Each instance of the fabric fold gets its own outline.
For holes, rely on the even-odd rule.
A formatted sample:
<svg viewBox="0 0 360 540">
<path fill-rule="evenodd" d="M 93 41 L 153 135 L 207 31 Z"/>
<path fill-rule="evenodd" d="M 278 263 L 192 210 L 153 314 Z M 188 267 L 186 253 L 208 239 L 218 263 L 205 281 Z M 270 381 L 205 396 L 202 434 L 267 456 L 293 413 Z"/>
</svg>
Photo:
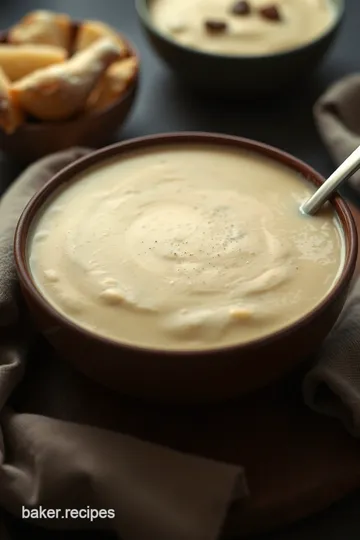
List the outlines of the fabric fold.
<svg viewBox="0 0 360 540">
<path fill-rule="evenodd" d="M 22 505 L 37 508 L 41 506 L 63 510 L 60 519 L 48 521 L 45 526 L 66 528 L 74 524 L 61 518 L 67 508 L 84 509 L 88 506 L 92 509 L 109 511 L 114 509 L 115 519 L 83 519 L 78 527 L 116 528 L 123 539 L 136 540 L 140 538 L 175 539 L 217 540 L 231 497 L 236 491 L 239 468 L 184 454 L 128 436 L 106 430 L 35 415 L 19 414 L 7 410 L 2 419 L 4 437 L 11 460 L 7 462 L 6 457 L 0 468 L 0 505 L 18 517 Z"/>
<path fill-rule="evenodd" d="M 356 74 L 347 77 L 339 81 L 333 85 L 323 94 L 315 104 L 314 109 L 314 117 L 316 125 L 326 148 L 327 148 L 336 165 L 340 165 L 360 144 L 360 75 Z M 360 171 L 349 180 L 350 185 L 358 191 L 360 188 Z"/>
<path fill-rule="evenodd" d="M 357 282 L 356 286 L 348 300 L 340 317 L 333 331 L 324 342 L 319 353 L 318 358 L 314 366 L 305 377 L 303 384 L 304 400 L 307 405 L 317 412 L 331 416 L 341 420 L 349 432 L 356 437 L 360 437 L 360 282 Z"/>
<path fill-rule="evenodd" d="M 356 437 L 360 437 L 360 285 L 358 281 L 354 288 L 335 327 L 322 346 L 313 367 L 306 376 L 303 382 L 303 391 L 305 403 L 316 412 L 337 418 L 342 422 L 349 433 Z M 360 74 L 353 74 L 335 83 L 319 99 L 314 107 L 314 119 L 320 135 L 333 160 L 335 166 L 339 165 L 360 145 Z M 348 181 L 357 196 L 360 192 L 360 172 L 358 172 Z"/>
</svg>

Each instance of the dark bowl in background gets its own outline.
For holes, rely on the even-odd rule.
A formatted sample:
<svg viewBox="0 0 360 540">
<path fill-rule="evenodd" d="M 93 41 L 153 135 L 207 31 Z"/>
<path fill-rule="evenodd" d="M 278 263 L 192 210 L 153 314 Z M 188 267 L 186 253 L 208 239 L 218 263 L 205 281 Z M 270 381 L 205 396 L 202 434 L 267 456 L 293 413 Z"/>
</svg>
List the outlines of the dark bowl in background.
<svg viewBox="0 0 360 540">
<path fill-rule="evenodd" d="M 288 51 L 265 55 L 254 56 L 234 55 L 230 56 L 205 52 L 182 45 L 163 33 L 153 25 L 149 11 L 149 6 L 152 0 L 135 0 L 139 20 L 149 42 L 159 57 L 163 59 L 167 65 L 181 82 L 196 90 L 209 93 L 248 97 L 281 91 L 298 82 L 302 83 L 313 73 L 325 56 L 335 39 L 344 17 L 345 9 L 345 0 L 330 0 L 336 12 L 336 17 L 332 27 L 310 43 Z"/>
<path fill-rule="evenodd" d="M 31 121 L 23 123 L 13 134 L 7 134 L 0 127 L 0 149 L 8 155 L 25 164 L 29 163 L 52 153 L 65 150 L 72 147 L 84 147 L 97 148 L 110 143 L 116 132 L 123 124 L 129 115 L 136 97 L 140 76 L 140 71 L 123 96 L 104 110 L 86 114 L 81 114 L 69 120 L 52 122 Z M 139 54 L 131 43 L 121 34 L 127 45 L 129 52 L 136 57 L 140 66 Z M 7 43 L 7 31 L 0 33 L 0 43 Z M 80 23 L 74 23 L 75 30 Z"/>
<path fill-rule="evenodd" d="M 163 144 L 180 145 L 184 143 L 199 144 L 213 144 L 243 150 L 248 150 L 273 159 L 289 167 L 317 186 L 321 185 L 324 180 L 322 176 L 306 164 L 282 151 L 258 142 L 225 135 L 198 133 L 183 133 L 150 136 L 119 143 L 97 151 L 64 169 L 45 185 L 31 200 L 20 217 L 15 236 L 15 259 L 22 292 L 38 327 L 60 355 L 88 377 L 123 394 L 136 397 L 175 402 L 206 402 L 217 401 L 242 395 L 269 384 L 289 372 L 316 350 L 331 329 L 342 310 L 355 269 L 357 254 L 357 230 L 351 213 L 346 203 L 337 195 L 332 200 L 344 233 L 346 255 L 343 270 L 337 282 L 321 303 L 304 317 L 287 327 L 268 336 L 249 343 L 207 351 L 181 351 L 171 352 L 126 345 L 97 335 L 81 328 L 63 316 L 47 302 L 36 286 L 29 267 L 27 247 L 32 225 L 43 206 L 57 189 L 71 181 L 74 176 L 95 165 L 134 150 L 152 148 Z"/>
</svg>

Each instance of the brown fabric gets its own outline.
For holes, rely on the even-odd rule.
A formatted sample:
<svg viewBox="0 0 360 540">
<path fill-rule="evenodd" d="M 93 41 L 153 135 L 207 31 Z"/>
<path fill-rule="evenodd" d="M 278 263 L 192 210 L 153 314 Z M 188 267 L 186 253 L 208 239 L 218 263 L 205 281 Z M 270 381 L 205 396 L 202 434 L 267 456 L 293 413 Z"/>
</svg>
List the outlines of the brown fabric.
<svg viewBox="0 0 360 540">
<path fill-rule="evenodd" d="M 57 509 L 74 508 L 114 509 L 116 518 L 111 520 L 75 520 L 63 519 L 42 521 L 41 526 L 65 528 L 111 528 L 124 540 L 215 540 L 219 538 L 228 508 L 248 495 L 244 471 L 238 467 L 187 454 L 128 435 L 125 426 L 123 432 L 118 429 L 116 404 L 106 409 L 97 391 L 78 383 L 79 377 L 70 370 L 58 373 L 59 362 L 53 362 L 51 349 L 42 348 L 42 369 L 36 373 L 36 354 L 27 367 L 25 381 L 18 385 L 23 380 L 29 350 L 38 340 L 22 304 L 14 269 L 13 252 L 13 235 L 19 215 L 32 195 L 57 171 L 89 151 L 79 148 L 46 158 L 31 166 L 13 185 L 4 196 L 0 205 L 0 507 L 20 518 L 22 505 Z M 97 411 L 97 419 L 90 418 L 89 410 Z M 25 383 L 30 376 L 32 383 Z"/>
<path fill-rule="evenodd" d="M 360 437 L 360 281 L 358 281 L 333 331 L 324 342 L 315 365 L 306 376 L 303 383 L 303 388 L 305 403 L 317 412 L 340 419 L 351 434 Z"/>
<path fill-rule="evenodd" d="M 314 367 L 305 378 L 303 388 L 305 402 L 315 411 L 340 419 L 352 435 L 360 438 L 360 283 L 357 283 L 334 330 L 322 346 L 318 361 Z M 315 105 L 314 112 L 315 121 L 323 141 L 334 161 L 334 165 L 338 165 L 348 157 L 360 144 L 360 75 L 349 76 L 333 85 L 318 101 Z M 355 191 L 360 191 L 360 170 L 349 181 Z"/>
<path fill-rule="evenodd" d="M 360 75 L 355 74 L 347 77 L 336 83 L 328 89 L 315 105 L 314 110 L 314 117 L 320 134 L 336 165 L 340 165 L 360 144 Z M 349 181 L 354 188 L 360 189 L 360 170 Z"/>
</svg>

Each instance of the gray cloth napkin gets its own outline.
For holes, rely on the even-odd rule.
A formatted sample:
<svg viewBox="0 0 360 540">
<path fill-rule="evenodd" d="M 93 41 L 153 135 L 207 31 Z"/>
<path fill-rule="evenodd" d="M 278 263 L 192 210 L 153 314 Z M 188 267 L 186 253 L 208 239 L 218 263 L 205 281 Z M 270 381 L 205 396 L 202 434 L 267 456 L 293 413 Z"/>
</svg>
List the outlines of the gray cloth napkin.
<svg viewBox="0 0 360 540">
<path fill-rule="evenodd" d="M 22 394 L 19 384 L 23 377 L 29 351 L 37 339 L 19 293 L 13 258 L 13 236 L 19 216 L 31 196 L 55 173 L 73 161 L 85 155 L 89 150 L 78 148 L 43 159 L 27 169 L 2 198 L 0 205 L 0 507 L 20 518 L 22 506 L 52 509 L 91 508 L 115 511 L 115 519 L 79 520 L 48 519 L 41 522 L 41 526 L 73 529 L 91 527 L 112 529 L 124 540 L 217 540 L 221 534 L 227 511 L 233 503 L 247 497 L 248 493 L 243 468 L 184 453 L 140 439 L 114 429 L 104 429 L 87 423 L 86 418 L 76 423 L 68 416 L 66 398 L 70 383 L 51 373 L 51 357 L 47 359 L 47 371 L 38 375 L 39 384 L 36 391 L 31 392 L 27 399 L 28 407 L 25 412 L 9 405 L 17 392 Z M 60 381 L 63 411 L 56 417 L 46 410 L 46 397 L 53 393 Z M 72 408 L 87 410 L 92 394 L 83 393 L 79 386 Z M 42 404 L 40 415 L 31 412 L 39 400 Z M 0 538 L 6 535 L 0 517 Z M 106 426 L 108 417 L 97 423 Z M 32 364 L 27 368 L 32 372 Z"/>
<path fill-rule="evenodd" d="M 360 438 L 360 284 L 357 283 L 332 333 L 324 343 L 320 352 L 318 362 L 305 378 L 303 388 L 305 402 L 315 411 L 340 419 L 352 435 Z M 339 165 L 343 161 L 360 145 L 360 75 L 349 76 L 330 87 L 314 106 L 314 118 L 323 141 L 333 159 L 335 165 Z M 350 183 L 353 189 L 359 193 L 360 187 L 360 171 L 351 178 Z"/>
<path fill-rule="evenodd" d="M 320 98 L 315 105 L 314 110 L 314 116 L 316 124 L 323 141 L 334 161 L 337 166 L 346 159 L 360 144 L 360 75 L 356 74 L 347 77 L 334 84 Z M 349 180 L 353 188 L 360 190 L 360 171 Z"/>
<path fill-rule="evenodd" d="M 304 402 L 315 411 L 324 414 L 340 419 L 351 434 L 360 438 L 360 280 L 355 286 L 332 332 L 324 342 L 318 355 L 315 365 L 304 378 L 303 385 Z"/>
</svg>

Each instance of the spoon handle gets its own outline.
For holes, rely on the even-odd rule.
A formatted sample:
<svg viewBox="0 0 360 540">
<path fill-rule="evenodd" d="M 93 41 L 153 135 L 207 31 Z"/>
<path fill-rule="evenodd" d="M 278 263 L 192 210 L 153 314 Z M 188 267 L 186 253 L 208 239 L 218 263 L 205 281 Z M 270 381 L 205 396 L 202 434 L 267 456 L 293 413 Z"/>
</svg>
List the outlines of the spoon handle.
<svg viewBox="0 0 360 540">
<path fill-rule="evenodd" d="M 360 145 L 336 170 L 322 185 L 311 198 L 306 201 L 300 208 L 301 212 L 311 215 L 315 214 L 328 199 L 337 188 L 341 184 L 353 175 L 356 171 L 360 169 Z"/>
</svg>

